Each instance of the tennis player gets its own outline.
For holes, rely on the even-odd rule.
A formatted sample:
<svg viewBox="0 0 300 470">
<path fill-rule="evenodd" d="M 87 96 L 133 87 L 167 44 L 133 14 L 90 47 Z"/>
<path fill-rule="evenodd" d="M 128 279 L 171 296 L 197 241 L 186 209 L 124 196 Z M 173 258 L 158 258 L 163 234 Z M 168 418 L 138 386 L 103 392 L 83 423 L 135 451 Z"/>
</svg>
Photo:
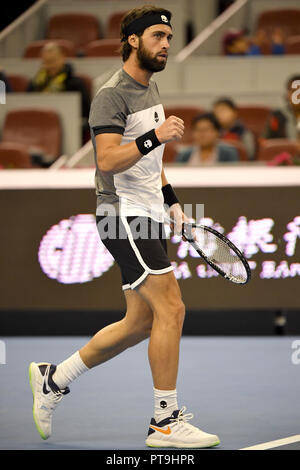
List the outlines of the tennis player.
<svg viewBox="0 0 300 470">
<path fill-rule="evenodd" d="M 174 191 L 165 176 L 162 166 L 164 143 L 181 139 L 184 132 L 184 123 L 179 117 L 171 116 L 166 121 L 157 86 L 151 75 L 165 69 L 172 35 L 171 13 L 166 9 L 148 6 L 131 10 L 124 18 L 121 25 L 122 55 L 124 65 L 99 90 L 92 103 L 89 120 L 95 153 L 96 169 L 95 179 L 97 199 L 96 220 L 100 238 L 120 267 L 127 310 L 123 319 L 102 329 L 82 348 L 57 366 L 49 363 L 30 363 L 30 381 L 34 398 L 33 413 L 36 426 L 42 438 L 47 439 L 51 434 L 52 413 L 65 394 L 69 392 L 69 384 L 88 370 L 105 362 L 128 348 L 150 337 L 148 352 L 154 387 L 154 416 L 150 422 L 146 444 L 155 447 L 197 448 L 214 446 L 220 443 L 218 436 L 206 433 L 187 422 L 194 417 L 192 413 L 184 414 L 186 407 L 178 407 L 176 385 L 179 355 L 179 346 L 185 312 L 180 290 L 167 255 L 166 238 L 164 231 L 164 203 L 168 206 L 170 217 L 176 220 L 175 229 L 180 232 L 185 217 Z M 120 398 L 126 392 L 120 389 Z"/>
</svg>

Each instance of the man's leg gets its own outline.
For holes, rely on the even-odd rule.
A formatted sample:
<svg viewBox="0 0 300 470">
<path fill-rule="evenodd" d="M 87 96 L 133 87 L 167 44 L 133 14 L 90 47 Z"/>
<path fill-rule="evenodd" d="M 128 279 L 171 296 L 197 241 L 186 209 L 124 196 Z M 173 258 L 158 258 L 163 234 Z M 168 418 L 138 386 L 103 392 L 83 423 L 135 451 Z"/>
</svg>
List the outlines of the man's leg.
<svg viewBox="0 0 300 470">
<path fill-rule="evenodd" d="M 50 437 L 52 430 L 52 415 L 54 410 L 65 394 L 69 391 L 67 386 L 78 377 L 91 368 L 108 360 L 115 356 L 127 348 L 136 344 L 146 338 L 150 335 L 153 317 L 152 312 L 147 303 L 139 296 L 137 292 L 126 290 L 125 294 L 127 306 L 127 311 L 125 317 L 120 321 L 106 327 L 101 330 L 79 351 L 78 351 L 57 366 L 47 363 L 36 363 L 32 362 L 29 369 L 30 383 L 34 399 L 33 414 L 35 423 L 38 431 L 43 439 Z"/>
<path fill-rule="evenodd" d="M 153 312 L 153 321 L 151 334 L 149 343 L 148 354 L 153 378 L 154 390 L 154 417 L 157 423 L 167 418 L 171 416 L 174 411 L 178 409 L 176 383 L 178 370 L 179 354 L 179 345 L 185 313 L 184 305 L 181 299 L 181 293 L 173 272 L 169 272 L 161 275 L 149 275 L 139 289 L 139 292 L 149 304 Z"/>
<path fill-rule="evenodd" d="M 153 318 L 153 314 L 151 309 L 145 300 L 135 291 L 129 289 L 124 291 L 126 300 L 127 308 L 126 314 L 123 319 L 107 326 L 102 329 L 82 348 L 67 359 L 57 366 L 53 379 L 59 388 L 63 389 L 84 372 L 114 357 L 129 347 L 133 346 L 150 336 Z"/>
<path fill-rule="evenodd" d="M 149 360 L 152 372 L 154 387 L 163 390 L 175 390 L 178 370 L 179 352 L 179 345 L 185 313 L 185 308 L 181 298 L 181 293 L 173 272 L 159 275 L 149 275 L 139 289 L 140 293 L 150 306 L 153 312 L 153 321 L 151 334 L 149 344 Z"/>
<path fill-rule="evenodd" d="M 192 413 L 184 414 L 185 407 L 178 409 L 176 383 L 178 369 L 179 355 L 179 345 L 185 313 L 185 309 L 181 297 L 181 293 L 173 272 L 160 275 L 149 275 L 143 285 L 139 288 L 139 292 L 150 305 L 154 315 L 149 345 L 149 357 L 154 383 L 154 417 L 150 422 L 146 444 L 151 447 L 203 448 L 218 445 L 220 441 L 217 435 L 209 434 L 186 422 L 193 417 Z"/>
<path fill-rule="evenodd" d="M 125 317 L 120 321 L 107 326 L 99 331 L 79 352 L 84 363 L 90 368 L 98 365 L 110 359 L 123 351 L 129 347 L 133 346 L 150 336 L 153 319 L 153 314 L 151 309 L 145 300 L 135 291 L 128 289 L 124 291 L 127 305 L 127 311 Z"/>
</svg>

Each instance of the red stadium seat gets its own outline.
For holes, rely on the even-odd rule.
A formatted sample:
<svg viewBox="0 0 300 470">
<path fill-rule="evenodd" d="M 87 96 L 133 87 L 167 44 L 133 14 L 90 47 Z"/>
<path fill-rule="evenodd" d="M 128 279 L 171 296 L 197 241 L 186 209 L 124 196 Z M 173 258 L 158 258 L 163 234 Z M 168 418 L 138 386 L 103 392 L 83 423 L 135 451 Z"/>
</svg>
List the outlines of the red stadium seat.
<svg viewBox="0 0 300 470">
<path fill-rule="evenodd" d="M 46 155 L 50 155 L 57 158 L 61 152 L 62 131 L 59 116 L 55 111 L 46 109 L 27 108 L 23 109 L 9 111 L 6 115 L 2 135 L 2 142 L 12 142 L 22 144 L 27 147 L 28 151 L 32 151 L 33 149 L 43 151 Z"/>
<path fill-rule="evenodd" d="M 185 130 L 183 138 L 180 142 L 183 144 L 192 144 L 192 135 L 191 126 L 193 118 L 205 111 L 201 108 L 190 106 L 185 106 L 177 107 L 166 107 L 165 110 L 166 120 L 169 116 L 173 115 L 180 118 L 184 121 L 185 126 Z"/>
<path fill-rule="evenodd" d="M 85 56 L 90 57 L 120 57 L 119 51 L 121 44 L 119 39 L 103 39 L 101 40 L 97 40 L 90 43 L 86 46 L 85 51 Z"/>
<path fill-rule="evenodd" d="M 265 139 L 260 142 L 259 145 L 258 160 L 262 160 L 266 161 L 271 160 L 275 157 L 281 153 L 286 152 L 294 156 L 299 153 L 298 148 L 297 142 L 287 139 Z"/>
<path fill-rule="evenodd" d="M 261 29 L 265 30 L 270 37 L 271 32 L 276 28 L 280 27 L 286 36 L 296 35 L 300 34 L 300 9 L 277 9 L 275 10 L 270 10 L 262 12 L 259 16 L 257 20 L 256 26 L 256 30 Z"/>
<path fill-rule="evenodd" d="M 257 139 L 262 134 L 264 130 L 268 120 L 271 110 L 268 106 L 254 105 L 247 105 L 243 106 L 238 106 L 238 116 L 243 122 L 248 129 L 253 132 Z"/>
<path fill-rule="evenodd" d="M 76 50 L 75 46 L 73 42 L 69 40 L 59 39 L 55 39 L 55 41 L 50 39 L 46 40 L 42 40 L 36 41 L 30 44 L 29 45 L 25 50 L 24 54 L 24 58 L 39 58 L 41 54 L 41 51 L 46 44 L 54 42 L 58 44 L 62 50 L 66 57 L 74 57 L 76 54 Z"/>
<path fill-rule="evenodd" d="M 117 12 L 113 14 L 109 17 L 106 33 L 106 38 L 109 39 L 116 38 L 120 38 L 120 28 L 121 22 L 124 16 L 127 12 L 128 11 L 120 11 L 122 12 Z"/>
<path fill-rule="evenodd" d="M 168 163 L 175 162 L 176 158 L 176 156 L 179 150 L 178 146 L 178 142 L 168 142 L 165 146 L 163 157 L 163 161 L 164 163 Z"/>
<path fill-rule="evenodd" d="M 12 74 L 8 74 L 7 77 L 12 88 L 13 92 L 26 92 L 28 87 L 29 81 L 30 80 L 22 75 Z"/>
<path fill-rule="evenodd" d="M 20 144 L 8 142 L 3 142 L 5 143 L 0 143 L 0 168 L 8 169 L 27 168 L 32 168 L 31 157 L 26 148 Z"/>
<path fill-rule="evenodd" d="M 290 36 L 286 41 L 286 53 L 289 54 L 300 55 L 300 35 L 296 35 L 298 36 Z"/>
<path fill-rule="evenodd" d="M 65 39 L 73 42 L 78 51 L 80 51 L 89 43 L 100 38 L 101 36 L 100 26 L 96 17 L 92 15 L 83 13 L 67 13 L 65 14 L 60 14 L 52 16 L 49 21 L 46 35 L 47 39 Z"/>
</svg>

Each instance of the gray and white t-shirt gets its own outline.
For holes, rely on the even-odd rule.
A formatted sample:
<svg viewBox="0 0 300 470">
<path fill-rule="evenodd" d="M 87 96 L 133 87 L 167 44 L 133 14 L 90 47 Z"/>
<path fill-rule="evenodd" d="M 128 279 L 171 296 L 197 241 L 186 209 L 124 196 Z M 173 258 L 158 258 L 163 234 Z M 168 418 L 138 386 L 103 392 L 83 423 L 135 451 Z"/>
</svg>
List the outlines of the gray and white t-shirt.
<svg viewBox="0 0 300 470">
<path fill-rule="evenodd" d="M 163 197 L 161 189 L 161 176 L 164 145 L 159 146 L 144 156 L 134 165 L 129 169 L 115 175 L 102 173 L 98 168 L 95 136 L 101 133 L 117 133 L 122 135 L 121 145 L 132 142 L 138 137 L 154 128 L 159 127 L 165 120 L 164 110 L 160 98 L 156 83 L 152 78 L 147 87 L 135 80 L 121 68 L 101 87 L 92 102 L 89 120 L 95 156 L 96 169 L 95 180 L 97 199 L 97 215 L 103 215 L 103 205 L 110 204 L 114 205 L 117 214 L 128 216 L 149 216 L 158 221 L 162 221 L 164 212 L 163 207 Z"/>
</svg>

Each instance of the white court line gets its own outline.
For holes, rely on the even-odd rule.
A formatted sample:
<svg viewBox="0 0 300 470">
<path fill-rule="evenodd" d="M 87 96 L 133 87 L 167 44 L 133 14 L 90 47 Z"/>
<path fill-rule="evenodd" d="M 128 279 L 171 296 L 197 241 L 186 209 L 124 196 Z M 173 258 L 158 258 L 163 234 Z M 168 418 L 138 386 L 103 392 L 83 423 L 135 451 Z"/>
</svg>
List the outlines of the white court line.
<svg viewBox="0 0 300 470">
<path fill-rule="evenodd" d="M 271 441 L 264 443 L 255 445 L 250 447 L 239 449 L 240 450 L 265 450 L 285 445 L 293 443 L 298 442 L 300 441 L 300 433 L 299 435 L 289 436 L 291 437 L 284 438 L 277 440 Z"/>
</svg>

